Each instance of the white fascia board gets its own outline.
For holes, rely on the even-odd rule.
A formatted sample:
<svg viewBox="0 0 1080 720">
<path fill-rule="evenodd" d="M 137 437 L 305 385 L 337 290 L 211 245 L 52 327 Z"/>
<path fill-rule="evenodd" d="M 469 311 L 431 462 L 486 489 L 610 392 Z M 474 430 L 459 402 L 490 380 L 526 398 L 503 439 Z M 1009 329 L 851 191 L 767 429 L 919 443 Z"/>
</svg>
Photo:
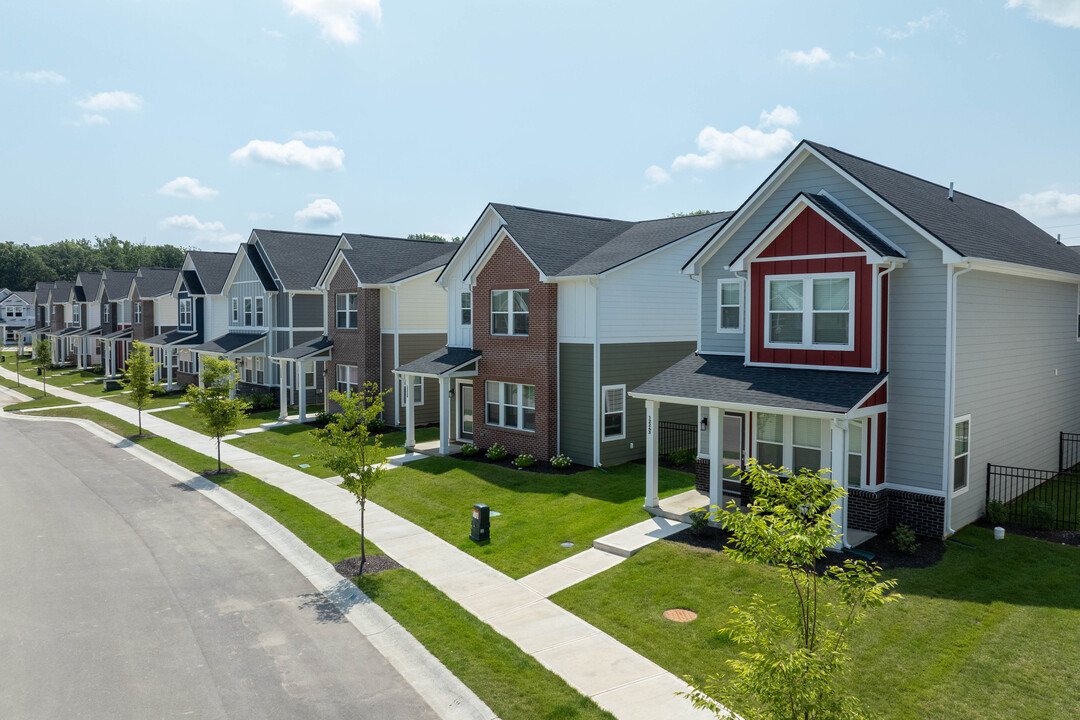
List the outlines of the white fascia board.
<svg viewBox="0 0 1080 720">
<path fill-rule="evenodd" d="M 602 279 L 613 273 L 617 272 L 660 253 L 670 251 L 684 243 L 694 240 L 700 241 L 703 235 L 711 235 L 723 226 L 726 220 L 721 220 L 681 238 L 675 240 L 664 245 L 606 270 L 596 275 L 582 276 L 576 277 L 596 277 Z"/>
<path fill-rule="evenodd" d="M 722 409 L 751 412 L 763 412 L 784 415 L 825 419 L 840 419 L 844 417 L 844 413 L 834 413 L 804 410 L 761 405 L 712 401 L 676 396 L 667 396 L 627 391 L 628 396 L 633 398 L 675 404 L 705 407 L 714 407 Z"/>
<path fill-rule="evenodd" d="M 887 245 L 895 250 L 900 258 L 907 258 L 906 253 L 888 238 L 867 221 L 825 190 L 821 188 L 817 194 L 828 199 L 835 204 L 852 217 L 867 230 Z"/>
<path fill-rule="evenodd" d="M 536 264 L 513 237 L 506 227 L 502 226 L 492 239 L 488 246 L 470 269 L 463 277 L 463 281 L 471 285 L 475 283 L 475 278 L 482 270 L 503 241 L 510 240 L 514 245 L 537 271 L 541 282 L 548 282 L 548 277 Z"/>
<path fill-rule="evenodd" d="M 498 225 L 500 228 L 506 225 L 505 219 L 495 210 L 491 203 L 488 203 L 464 237 L 454 254 L 442 268 L 436 282 L 445 287 L 444 277 L 458 264 L 467 246 L 479 242 L 485 241 L 475 235 L 477 229 L 489 212 L 499 219 Z M 494 237 L 485 240 L 490 243 Z"/>
<path fill-rule="evenodd" d="M 317 287 L 327 291 L 332 280 L 340 269 L 341 265 L 345 264 L 353 275 L 359 288 L 360 284 L 355 271 L 342 252 L 337 252 L 328 266 L 324 270 L 316 286 Z"/>
<path fill-rule="evenodd" d="M 1075 284 L 1080 283 L 1080 275 L 1064 271 L 1048 269 L 989 259 L 963 258 L 960 262 L 966 262 L 975 270 L 979 270 L 1039 279 L 1064 282 Z"/>
<path fill-rule="evenodd" d="M 315 288 L 327 289 L 330 280 L 336 273 L 339 264 L 338 260 L 342 257 L 342 250 L 353 248 L 343 233 L 339 240 L 335 248 L 323 269 L 315 286 Z"/>
<path fill-rule="evenodd" d="M 368 287 L 390 287 L 399 288 L 404 284 L 434 273 L 441 273 L 442 267 L 437 267 L 426 271 L 412 275 L 384 285 L 372 285 Z"/>
</svg>

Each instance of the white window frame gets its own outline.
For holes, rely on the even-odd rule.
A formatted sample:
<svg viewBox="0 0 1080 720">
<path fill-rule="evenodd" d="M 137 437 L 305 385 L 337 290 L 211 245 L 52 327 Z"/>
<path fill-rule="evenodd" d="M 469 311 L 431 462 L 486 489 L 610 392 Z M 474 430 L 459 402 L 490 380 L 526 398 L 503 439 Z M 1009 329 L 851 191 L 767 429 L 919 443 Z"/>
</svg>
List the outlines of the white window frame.
<svg viewBox="0 0 1080 720">
<path fill-rule="evenodd" d="M 625 384 L 601 386 L 601 429 L 602 441 L 613 441 L 625 439 L 626 435 L 626 422 L 627 418 L 626 407 L 626 388 Z M 621 415 L 621 433 L 607 436 L 607 425 L 606 420 L 609 415 Z M 614 390 L 620 392 L 621 402 L 621 408 L 616 411 L 609 410 L 607 402 L 609 390 Z"/>
<path fill-rule="evenodd" d="M 750 448 L 752 456 L 760 461 L 757 451 L 757 446 L 760 441 L 773 445 L 782 445 L 782 466 L 787 468 L 792 472 L 798 472 L 798 468 L 795 468 L 794 453 L 796 447 L 819 451 L 820 463 L 825 463 L 826 453 L 831 451 L 831 446 L 828 425 L 822 422 L 820 418 L 811 416 L 787 414 L 776 412 L 754 412 L 753 417 L 750 439 L 751 444 Z M 796 446 L 794 442 L 794 421 L 795 417 L 817 421 L 819 428 L 819 447 L 800 445 Z M 762 414 L 778 416 L 781 420 L 781 429 L 782 443 L 759 439 L 759 426 L 760 418 Z"/>
<path fill-rule="evenodd" d="M 264 365 L 262 356 L 256 356 L 254 359 L 254 372 L 255 384 L 261 385 L 265 385 Z"/>
<path fill-rule="evenodd" d="M 336 329 L 358 329 L 358 293 L 355 292 L 336 293 L 335 298 L 335 325 Z M 345 319 L 345 325 L 341 324 L 343 314 Z M 342 308 L 342 299 L 346 300 Z M 349 298 L 351 298 L 351 308 Z"/>
<path fill-rule="evenodd" d="M 519 289 L 507 289 L 491 290 L 490 324 L 489 331 L 491 335 L 500 336 L 528 337 L 528 331 L 522 333 L 516 332 L 516 326 L 515 317 L 524 315 L 528 325 L 529 309 L 524 312 L 515 312 L 513 301 L 516 293 L 524 293 L 526 297 L 526 306 L 530 309 L 529 298 L 530 291 L 526 288 Z M 507 333 L 495 333 L 495 326 L 494 317 L 496 313 L 494 309 L 494 299 L 496 295 L 502 293 L 507 293 Z"/>
<path fill-rule="evenodd" d="M 336 364 L 336 388 L 338 392 L 343 392 L 348 396 L 350 396 L 357 390 L 359 377 L 357 365 Z M 350 380 L 350 375 L 355 376 Z M 344 385 L 344 391 L 341 389 Z"/>
<path fill-rule="evenodd" d="M 743 329 L 742 326 L 744 287 L 743 280 L 736 278 L 729 279 L 718 279 L 717 284 L 717 326 L 716 331 L 719 333 L 741 333 Z M 737 306 L 738 310 L 738 322 L 736 327 L 730 328 L 723 327 L 722 320 L 724 307 L 733 307 L 733 305 L 723 305 L 723 285 L 736 285 L 738 289 L 739 297 Z"/>
<path fill-rule="evenodd" d="M 133 302 L 133 323 L 142 323 L 142 302 Z"/>
<path fill-rule="evenodd" d="M 509 383 L 498 381 L 485 381 L 485 403 L 483 417 L 484 423 L 489 426 L 508 428 L 530 433 L 535 432 L 535 416 L 536 386 L 519 383 Z M 505 402 L 505 389 L 508 385 L 517 387 L 517 404 L 511 405 Z M 506 407 L 516 407 L 517 425 L 506 425 Z M 534 418 L 534 428 L 524 428 L 524 412 L 527 408 L 533 410 Z M 531 408 L 524 405 L 524 387 L 532 387 L 534 404 Z M 499 419 L 498 423 L 491 422 L 488 417 L 488 409 L 489 405 L 497 405 L 499 409 Z M 492 402 L 489 391 L 491 386 L 497 386 L 497 400 Z M 475 408 L 474 410 L 474 429 L 475 427 Z"/>
<path fill-rule="evenodd" d="M 72 312 L 72 325 L 81 325 L 81 305 L 77 303 L 73 305 Z"/>
<path fill-rule="evenodd" d="M 193 318 L 193 311 L 192 304 L 193 302 L 191 298 L 183 298 L 179 300 L 178 315 L 178 321 L 180 326 L 192 326 Z M 185 320 L 185 314 L 186 316 L 186 323 Z"/>
<path fill-rule="evenodd" d="M 949 489 L 953 496 L 962 494 L 970 490 L 971 456 L 971 415 L 967 414 L 954 418 L 952 438 L 953 451 L 952 462 L 950 468 Z M 965 452 L 958 455 L 956 451 L 956 434 L 957 426 L 961 423 L 967 423 L 967 448 Z M 964 484 L 961 488 L 956 488 L 956 461 L 961 457 L 966 457 Z"/>
<path fill-rule="evenodd" d="M 459 298 L 459 313 L 461 326 L 472 326 L 472 292 L 467 290 L 461 292 Z M 468 319 L 466 319 L 466 312 L 468 315 Z"/>
<path fill-rule="evenodd" d="M 102 322 L 106 323 L 110 322 L 110 304 L 106 303 L 102 305 Z"/>
<path fill-rule="evenodd" d="M 764 347 L 782 349 L 808 349 L 838 351 L 854 351 L 855 317 L 855 298 L 856 272 L 851 272 L 780 275 L 769 275 L 764 277 Z M 819 279 L 841 279 L 846 277 L 849 282 L 848 339 L 847 344 L 813 343 L 813 281 Z M 771 311 L 771 282 L 776 281 L 803 280 L 802 331 L 802 343 L 773 342 L 770 339 Z M 776 312 L 795 312 L 782 310 Z M 832 313 L 837 311 L 818 311 Z"/>
<path fill-rule="evenodd" d="M 239 298 L 234 296 L 231 300 L 231 312 L 232 324 L 239 325 L 239 321 L 240 317 L 239 312 Z"/>
<path fill-rule="evenodd" d="M 265 327 L 265 298 L 260 296 L 254 297 L 254 325 L 257 327 Z"/>
<path fill-rule="evenodd" d="M 791 462 L 787 464 L 795 474 L 804 468 L 797 467 L 794 459 L 795 449 L 815 451 L 819 454 L 819 466 L 823 463 L 825 449 L 822 437 L 821 422 L 819 418 L 800 416 L 792 416 L 791 423 L 785 423 L 791 426 L 791 435 L 790 440 L 787 444 L 790 446 Z M 814 422 L 818 430 L 817 435 L 817 446 L 800 445 L 795 443 L 795 425 L 797 420 L 805 420 Z M 820 470 L 821 466 L 817 468 L 805 468 L 809 470 Z"/>
<path fill-rule="evenodd" d="M 420 376 L 414 376 L 413 390 L 415 395 L 414 402 L 414 407 L 422 406 L 424 403 L 424 378 Z M 402 407 L 406 406 L 408 401 L 407 392 L 407 385 L 404 381 L 404 376 L 398 375 L 398 383 L 399 395 Z"/>
<path fill-rule="evenodd" d="M 248 327 L 252 326 L 253 314 L 253 297 L 243 297 L 243 326 Z"/>
<path fill-rule="evenodd" d="M 857 488 L 863 488 L 869 485 L 869 480 L 867 463 L 868 455 L 868 449 L 867 424 L 865 420 L 850 420 L 848 423 L 848 445 L 847 449 L 848 463 L 844 470 L 850 470 L 850 456 L 857 455 L 860 457 L 860 476 L 855 484 L 851 482 L 850 472 L 846 479 L 848 487 Z M 856 449 L 852 447 L 850 434 L 852 426 L 858 426 L 861 430 L 860 437 L 861 441 Z"/>
</svg>

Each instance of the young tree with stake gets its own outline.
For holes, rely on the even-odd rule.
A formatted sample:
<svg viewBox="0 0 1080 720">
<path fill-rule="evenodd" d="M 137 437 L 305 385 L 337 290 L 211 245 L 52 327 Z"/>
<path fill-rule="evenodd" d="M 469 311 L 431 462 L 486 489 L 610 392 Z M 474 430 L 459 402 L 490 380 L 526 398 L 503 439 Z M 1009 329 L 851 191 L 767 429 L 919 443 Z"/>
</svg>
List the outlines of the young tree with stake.
<svg viewBox="0 0 1080 720">
<path fill-rule="evenodd" d="M 221 443 L 224 436 L 234 432 L 246 415 L 251 406 L 250 402 L 244 399 L 231 396 L 240 376 L 235 365 L 229 358 L 207 356 L 202 359 L 201 377 L 203 386 L 191 385 L 186 389 L 185 398 L 194 412 L 202 418 L 205 429 L 216 441 L 218 466 L 216 473 L 221 474 Z"/>
<path fill-rule="evenodd" d="M 128 359 L 127 366 L 121 374 L 120 382 L 124 389 L 130 392 L 130 398 L 136 405 L 138 412 L 139 437 L 143 437 L 141 421 L 141 417 L 144 406 L 154 395 L 164 392 L 164 388 L 154 380 L 155 369 L 161 365 L 153 361 L 150 347 L 138 341 L 134 341 L 132 345 L 132 351 Z"/>
<path fill-rule="evenodd" d="M 34 357 L 31 363 L 38 368 L 38 372 L 42 375 L 43 393 L 43 397 L 47 397 L 46 375 L 46 371 L 51 365 L 51 359 L 52 349 L 50 340 L 43 336 L 33 344 Z"/>
<path fill-rule="evenodd" d="M 377 383 L 367 381 L 357 393 L 329 392 L 329 398 L 341 408 L 326 427 L 313 433 L 320 446 L 319 457 L 325 465 L 343 479 L 341 486 L 353 494 L 360 508 L 361 575 L 366 559 L 364 520 L 368 491 L 384 474 L 381 436 L 372 434 L 368 426 L 378 418 L 384 408 L 384 398 L 388 391 L 380 391 Z"/>
</svg>

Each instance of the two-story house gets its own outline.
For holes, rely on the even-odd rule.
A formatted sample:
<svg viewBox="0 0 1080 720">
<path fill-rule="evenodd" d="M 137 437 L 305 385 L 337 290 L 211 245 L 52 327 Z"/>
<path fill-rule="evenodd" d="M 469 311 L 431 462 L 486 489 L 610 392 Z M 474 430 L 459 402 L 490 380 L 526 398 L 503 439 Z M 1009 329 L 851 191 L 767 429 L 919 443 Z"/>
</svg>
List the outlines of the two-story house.
<svg viewBox="0 0 1080 720">
<path fill-rule="evenodd" d="M 406 396 L 395 382 L 394 368 L 446 346 L 447 294 L 434 282 L 439 272 L 456 249 L 456 244 L 344 233 L 318 284 L 326 292 L 327 335 L 277 356 L 279 360 L 305 363 L 317 357 L 327 358 L 326 377 L 329 386 L 348 393 L 370 381 L 389 391 L 384 400 L 383 421 L 394 426 L 404 422 Z M 437 397 L 435 380 L 419 381 L 414 388 L 414 424 L 438 422 L 438 402 L 425 402 L 426 396 Z M 327 411 L 337 409 L 327 401 Z"/>
<path fill-rule="evenodd" d="M 56 281 L 49 291 L 48 301 L 49 313 L 49 328 L 44 335 L 51 340 L 53 365 L 66 365 L 74 362 L 75 355 L 71 336 L 81 328 L 80 306 L 72 301 L 72 290 L 74 283 L 70 281 Z"/>
<path fill-rule="evenodd" d="M 76 330 L 70 334 L 70 342 L 74 347 L 75 363 L 77 368 L 84 369 L 101 362 L 99 351 L 99 338 L 101 333 L 100 320 L 100 305 L 97 300 L 102 273 L 94 272 L 79 272 L 70 292 L 70 300 L 73 314 L 77 314 Z"/>
<path fill-rule="evenodd" d="M 131 323 L 131 310 L 128 295 L 135 273 L 128 271 L 106 270 L 102 274 L 98 290 L 97 301 L 100 308 L 101 330 L 99 345 L 106 377 L 115 378 L 124 370 L 129 351 L 132 334 Z"/>
<path fill-rule="evenodd" d="M 646 506 L 656 508 L 659 413 L 670 404 L 697 407 L 703 432 L 699 448 L 699 486 L 714 504 L 742 491 L 736 474 L 749 457 L 776 467 L 826 469 L 848 492 L 839 519 L 847 542 L 903 522 L 922 534 L 943 536 L 979 517 L 985 509 L 987 462 L 1032 467 L 1056 467 L 1058 432 L 1080 430 L 1080 349 L 1077 318 L 1080 257 L 1013 211 L 821 144 L 803 141 L 682 269 L 701 285 L 697 350 L 630 391 L 646 404 L 647 441 Z"/>
<path fill-rule="evenodd" d="M 12 291 L 5 289 L 0 292 L 0 344 L 7 346 L 16 346 L 21 348 L 28 339 L 27 331 L 35 325 L 34 308 L 34 291 Z"/>
<path fill-rule="evenodd" d="M 32 356 L 37 358 L 37 342 L 51 329 L 51 314 L 48 302 L 50 292 L 55 283 L 39 281 L 35 283 L 34 298 L 34 323 L 27 331 L 32 344 Z"/>
<path fill-rule="evenodd" d="M 587 466 L 613 465 L 644 456 L 643 417 L 625 392 L 694 349 L 697 323 L 698 286 L 678 270 L 700 244 L 724 224 L 729 212 L 637 222 L 591 217 L 489 203 L 437 279 L 448 295 L 448 346 L 395 370 L 411 384 L 418 378 L 437 379 L 440 414 L 440 452 L 449 452 L 451 442 L 471 442 L 482 448 L 498 443 L 512 454 L 528 453 L 544 461 L 560 452 Z M 693 410 L 671 407 L 670 418 L 693 422 Z M 407 416 L 408 444 L 412 437 Z"/>
<path fill-rule="evenodd" d="M 221 252 L 189 251 L 174 281 L 169 296 L 159 296 L 156 307 L 163 318 L 176 317 L 175 329 L 168 330 L 168 325 L 159 325 L 164 331 L 143 341 L 154 350 L 163 366 L 159 370 L 159 381 L 170 391 L 198 382 L 199 367 L 197 354 L 192 349 L 202 344 L 210 337 L 217 337 L 226 331 L 228 320 L 228 299 L 224 292 L 225 284 L 237 253 Z M 173 310 L 163 308 L 168 303 L 173 304 Z"/>
<path fill-rule="evenodd" d="M 178 280 L 180 271 L 176 269 L 141 267 L 136 273 L 130 284 L 127 298 L 131 308 L 132 341 L 138 341 L 145 344 L 147 340 L 176 329 L 178 320 L 178 306 L 172 294 Z M 160 381 L 163 375 L 162 370 L 169 359 L 164 349 L 160 347 L 151 347 L 154 362 L 159 363 L 159 367 L 155 368 L 155 380 Z"/>
</svg>

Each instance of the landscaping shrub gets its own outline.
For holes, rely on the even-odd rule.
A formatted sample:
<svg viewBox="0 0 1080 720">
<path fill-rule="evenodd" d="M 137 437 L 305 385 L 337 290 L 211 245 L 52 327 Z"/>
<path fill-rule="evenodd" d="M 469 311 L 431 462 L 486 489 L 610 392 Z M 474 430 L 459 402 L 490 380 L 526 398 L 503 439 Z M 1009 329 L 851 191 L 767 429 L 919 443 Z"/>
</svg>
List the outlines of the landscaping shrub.
<svg viewBox="0 0 1080 720">
<path fill-rule="evenodd" d="M 486 457 L 490 460 L 498 461 L 504 459 L 509 455 L 506 449 L 497 442 L 486 451 Z"/>
<path fill-rule="evenodd" d="M 532 455 L 526 453 L 522 453 L 513 460 L 513 464 L 520 469 L 527 468 L 535 464 L 536 460 Z"/>
<path fill-rule="evenodd" d="M 553 468 L 562 470 L 569 468 L 573 461 L 567 455 L 559 454 L 550 459 L 550 463 Z"/>
<path fill-rule="evenodd" d="M 907 524 L 898 524 L 895 528 L 892 534 L 892 542 L 900 551 L 908 555 L 915 555 L 921 545 L 916 540 L 916 536 L 913 530 Z"/>
<path fill-rule="evenodd" d="M 273 395 L 265 393 L 254 393 L 249 395 L 245 398 L 251 403 L 251 412 L 259 412 L 274 409 L 278 405 Z"/>
<path fill-rule="evenodd" d="M 385 421 L 381 418 L 377 417 L 370 420 L 367 424 L 367 428 L 370 433 L 382 433 L 385 428 Z"/>
<path fill-rule="evenodd" d="M 470 443 L 463 446 L 461 450 L 461 454 L 466 457 L 470 457 L 475 455 L 479 452 L 479 448 L 473 444 Z"/>
<path fill-rule="evenodd" d="M 696 458 L 696 451 L 688 448 L 678 448 L 668 454 L 668 459 L 673 465 L 680 466 L 684 466 L 692 464 Z"/>
<path fill-rule="evenodd" d="M 987 504 L 985 515 L 987 521 L 992 524 L 997 525 L 1004 523 L 1008 520 L 1008 514 L 1003 503 L 999 500 L 989 500 Z"/>
<path fill-rule="evenodd" d="M 1056 504 L 1052 502 L 1036 501 L 1031 501 L 1028 506 L 1028 515 L 1029 523 L 1034 527 L 1040 529 L 1052 529 L 1056 523 L 1057 515 L 1057 509 Z"/>
<path fill-rule="evenodd" d="M 330 422 L 332 418 L 332 414 L 327 412 L 326 410 L 319 410 L 315 415 L 315 419 L 317 424 L 324 426 Z"/>
<path fill-rule="evenodd" d="M 690 524 L 690 531 L 696 535 L 701 535 L 708 526 L 709 518 L 709 512 L 703 508 L 699 508 L 689 512 Z"/>
</svg>

